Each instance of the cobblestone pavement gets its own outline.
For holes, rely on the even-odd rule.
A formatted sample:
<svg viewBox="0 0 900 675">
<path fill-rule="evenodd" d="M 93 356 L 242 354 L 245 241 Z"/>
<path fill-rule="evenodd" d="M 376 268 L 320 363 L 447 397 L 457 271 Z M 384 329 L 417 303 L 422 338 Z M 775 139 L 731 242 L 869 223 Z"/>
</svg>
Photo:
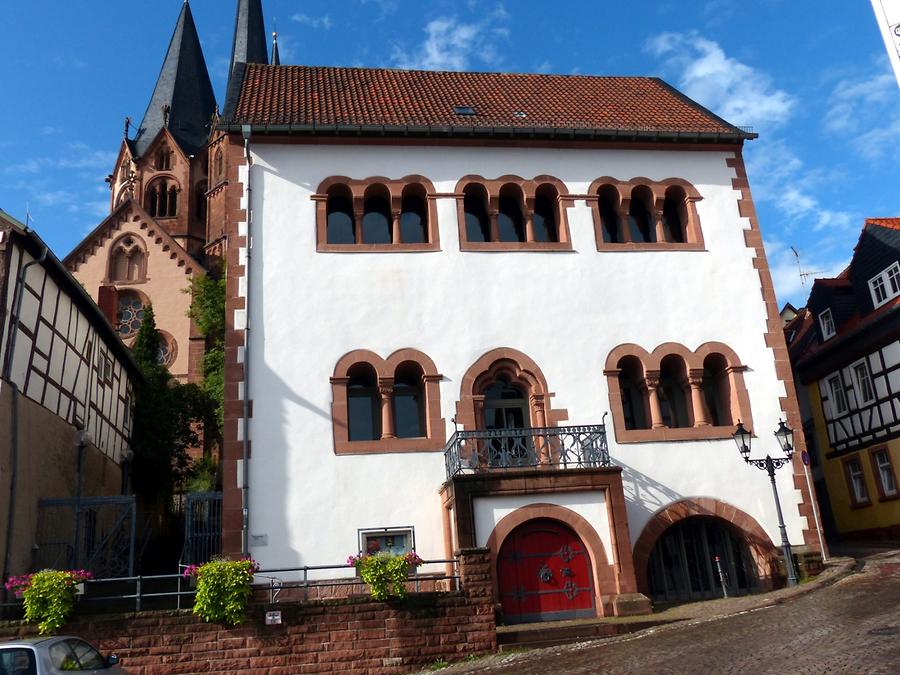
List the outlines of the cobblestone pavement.
<svg viewBox="0 0 900 675">
<path fill-rule="evenodd" d="M 692 673 L 775 673 L 782 675 L 797 673 L 870 673 L 897 675 L 900 671 L 900 556 L 895 552 L 871 558 L 861 572 L 852 574 L 830 585 L 790 599 L 782 604 L 747 611 L 728 617 L 675 624 L 624 637 L 508 655 L 501 654 L 476 662 L 454 666 L 442 673 L 514 673 L 518 675 L 554 675 L 558 673 L 636 673 L 647 674 Z"/>
</svg>

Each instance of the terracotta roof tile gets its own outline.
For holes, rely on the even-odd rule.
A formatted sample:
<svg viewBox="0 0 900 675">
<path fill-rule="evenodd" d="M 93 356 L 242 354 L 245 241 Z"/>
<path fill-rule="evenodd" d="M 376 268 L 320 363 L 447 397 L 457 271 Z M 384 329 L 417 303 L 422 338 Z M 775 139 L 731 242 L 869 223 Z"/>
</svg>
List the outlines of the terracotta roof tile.
<svg viewBox="0 0 900 675">
<path fill-rule="evenodd" d="M 248 63 L 240 92 L 226 123 L 261 125 L 365 125 L 399 127 L 446 127 L 655 131 L 720 134 L 749 138 L 754 136 L 733 126 L 654 77 L 611 77 L 428 71 L 306 66 L 273 66 Z M 466 116 L 454 112 L 454 106 L 472 106 L 476 115 Z"/>
<path fill-rule="evenodd" d="M 873 225 L 896 230 L 900 230 L 900 218 L 867 218 L 865 222 L 866 226 Z"/>
</svg>

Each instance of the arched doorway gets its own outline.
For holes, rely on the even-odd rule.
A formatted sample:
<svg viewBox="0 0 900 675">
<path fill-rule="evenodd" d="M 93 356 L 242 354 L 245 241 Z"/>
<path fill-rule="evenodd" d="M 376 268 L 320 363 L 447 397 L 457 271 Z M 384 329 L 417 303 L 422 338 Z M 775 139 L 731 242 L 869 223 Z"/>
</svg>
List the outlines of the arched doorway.
<svg viewBox="0 0 900 675">
<path fill-rule="evenodd" d="M 497 556 L 498 589 L 505 623 L 514 623 L 596 617 L 594 585 L 590 557 L 583 541 L 571 528 L 556 520 L 542 518 L 528 521 L 514 529 L 505 539 Z"/>
<path fill-rule="evenodd" d="M 738 531 L 724 520 L 713 517 L 696 516 L 687 518 L 669 527 L 656 541 L 649 558 L 647 576 L 651 599 L 656 602 L 674 602 L 722 597 L 722 581 L 719 576 L 719 565 L 729 595 L 745 594 L 757 586 L 753 563 L 746 544 Z"/>
</svg>

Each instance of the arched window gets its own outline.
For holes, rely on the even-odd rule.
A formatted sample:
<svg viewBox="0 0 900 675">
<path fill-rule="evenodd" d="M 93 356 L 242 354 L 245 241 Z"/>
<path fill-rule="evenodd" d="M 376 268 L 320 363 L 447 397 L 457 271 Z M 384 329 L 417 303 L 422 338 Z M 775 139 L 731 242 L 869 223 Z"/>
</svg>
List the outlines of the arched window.
<svg viewBox="0 0 900 675">
<path fill-rule="evenodd" d="M 729 378 L 727 361 L 722 354 L 714 353 L 708 355 L 703 361 L 703 371 L 702 388 L 706 404 L 710 417 L 710 423 L 715 426 L 731 426 L 735 424 L 731 408 L 731 386 Z"/>
<path fill-rule="evenodd" d="M 160 330 L 159 335 L 160 339 L 156 359 L 157 363 L 167 368 L 171 367 L 177 355 L 177 344 L 174 338 L 168 332 Z"/>
<path fill-rule="evenodd" d="M 145 202 L 145 207 L 150 215 L 154 217 L 175 217 L 177 213 L 178 189 L 174 182 L 166 179 L 161 179 L 151 183 L 146 193 Z"/>
<path fill-rule="evenodd" d="M 611 185 L 605 185 L 599 189 L 598 197 L 598 201 L 603 241 L 607 243 L 619 243 L 623 241 L 619 212 L 619 195 L 617 190 Z"/>
<path fill-rule="evenodd" d="M 428 220 L 425 189 L 422 185 L 413 183 L 405 187 L 402 194 L 401 202 L 400 235 L 402 243 L 426 243 L 428 239 Z"/>
<path fill-rule="evenodd" d="M 426 436 L 426 406 L 423 370 L 419 364 L 407 361 L 399 365 L 395 372 L 392 401 L 393 406 L 394 430 L 397 438 L 418 438 Z"/>
<path fill-rule="evenodd" d="M 355 441 L 378 440 L 382 435 L 380 410 L 381 406 L 375 370 L 368 363 L 360 363 L 350 368 L 347 386 L 348 421 L 348 440 Z"/>
<path fill-rule="evenodd" d="M 618 377 L 623 410 L 624 421 L 626 430 L 641 429 L 649 429 L 648 403 L 647 392 L 644 382 L 643 366 L 637 357 L 629 356 L 620 360 L 617 366 L 620 372 Z"/>
<path fill-rule="evenodd" d="M 366 244 L 388 244 L 392 242 L 392 224 L 389 192 L 385 186 L 376 184 L 369 187 L 366 191 L 364 201 L 364 211 L 362 227 L 362 241 Z"/>
<path fill-rule="evenodd" d="M 499 198 L 498 229 L 500 242 L 526 242 L 526 236 L 522 205 L 523 201 L 521 189 L 515 185 L 505 185 L 500 189 Z"/>
<path fill-rule="evenodd" d="M 143 321 L 146 304 L 145 300 L 140 294 L 135 291 L 125 290 L 118 293 L 117 319 L 116 326 L 120 338 L 124 339 L 128 339 L 135 336 L 139 331 Z"/>
<path fill-rule="evenodd" d="M 335 185 L 328 191 L 326 211 L 327 215 L 326 234 L 327 244 L 355 244 L 355 233 L 352 197 L 349 187 L 342 185 Z"/>
<path fill-rule="evenodd" d="M 491 242 L 491 232 L 490 219 L 488 213 L 488 196 L 484 186 L 473 183 L 465 186 L 464 191 L 464 205 L 466 236 L 468 242 Z"/>
<path fill-rule="evenodd" d="M 137 282 L 146 280 L 146 249 L 140 238 L 130 234 L 119 238 L 111 248 L 108 275 L 109 280 L 113 282 Z"/>
<path fill-rule="evenodd" d="M 548 183 L 538 187 L 535 196 L 533 219 L 534 240 L 538 242 L 559 242 L 559 196 L 556 188 Z"/>
<path fill-rule="evenodd" d="M 638 186 L 632 191 L 629 214 L 629 228 L 632 242 L 641 243 L 656 242 L 655 228 L 652 215 L 653 195 L 647 186 Z"/>
<path fill-rule="evenodd" d="M 684 361 L 678 355 L 669 355 L 662 359 L 660 367 L 660 376 L 658 392 L 662 421 L 665 426 L 671 428 L 684 428 L 692 425 L 689 415 L 686 390 L 688 386 L 687 371 Z"/>
<path fill-rule="evenodd" d="M 686 241 L 687 207 L 686 195 L 684 189 L 680 186 L 671 186 L 666 190 L 663 209 L 663 227 L 666 241 L 682 243 Z"/>
<path fill-rule="evenodd" d="M 529 407 L 525 392 L 518 386 L 510 382 L 508 377 L 500 375 L 484 389 L 484 429 L 515 429 L 530 426 Z"/>
<path fill-rule="evenodd" d="M 169 170 L 171 166 L 171 152 L 167 146 L 161 146 L 157 151 L 155 157 L 155 167 L 157 171 Z"/>
</svg>

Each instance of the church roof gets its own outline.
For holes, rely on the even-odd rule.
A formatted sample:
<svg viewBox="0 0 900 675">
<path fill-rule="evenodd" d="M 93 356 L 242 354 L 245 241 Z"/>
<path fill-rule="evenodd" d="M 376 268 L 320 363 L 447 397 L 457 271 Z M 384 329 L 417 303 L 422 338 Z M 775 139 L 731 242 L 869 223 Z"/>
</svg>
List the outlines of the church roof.
<svg viewBox="0 0 900 675">
<path fill-rule="evenodd" d="M 534 136 L 579 139 L 604 138 L 740 142 L 757 136 L 732 125 L 657 78 L 429 71 L 307 66 L 246 65 L 240 88 L 230 88 L 223 126 L 236 131 L 244 123 L 272 133 L 338 133 L 346 131 L 384 135 L 442 135 L 463 136 L 500 135 L 523 137 Z"/>
<path fill-rule="evenodd" d="M 138 156 L 143 155 L 163 127 L 167 127 L 187 155 L 195 154 L 208 140 L 210 121 L 215 111 L 216 103 L 196 28 L 188 2 L 184 2 L 150 102 L 134 141 L 134 150 Z"/>
<path fill-rule="evenodd" d="M 232 52 L 229 70 L 229 81 L 227 89 L 231 88 L 236 63 L 248 63 L 267 64 L 268 62 L 266 34 L 261 0 L 238 0 Z"/>
</svg>

